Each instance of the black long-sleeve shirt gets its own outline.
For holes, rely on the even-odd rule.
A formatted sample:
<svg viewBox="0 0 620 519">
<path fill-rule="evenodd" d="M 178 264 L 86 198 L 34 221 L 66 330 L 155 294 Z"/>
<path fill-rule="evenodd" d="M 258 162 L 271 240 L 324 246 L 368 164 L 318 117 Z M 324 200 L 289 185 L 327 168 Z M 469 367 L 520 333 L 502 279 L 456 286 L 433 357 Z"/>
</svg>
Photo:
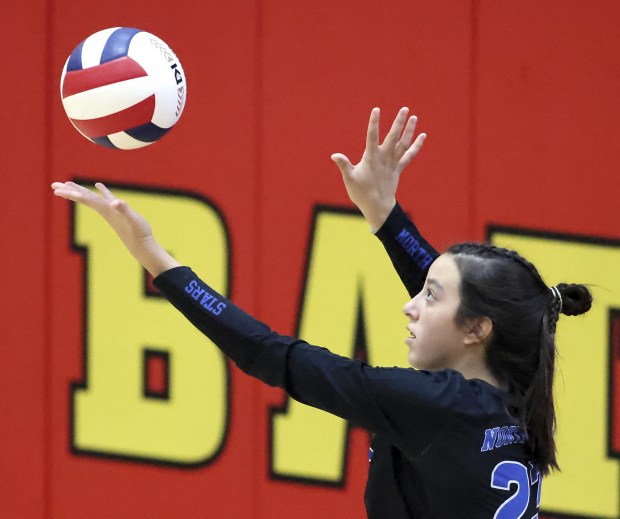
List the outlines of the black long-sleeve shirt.
<svg viewBox="0 0 620 519">
<path fill-rule="evenodd" d="M 372 367 L 363 362 L 342 357 L 299 339 L 278 334 L 240 309 L 201 280 L 187 267 L 178 267 L 165 272 L 155 279 L 155 284 L 170 302 L 245 372 L 271 385 L 283 388 L 296 400 L 339 416 L 374 433 L 371 462 L 365 497 L 369 519 L 442 518 L 531 518 L 536 514 L 541 478 L 529 461 L 525 447 L 526 435 L 506 410 L 502 391 L 480 380 L 467 380 L 458 372 L 451 370 L 432 372 L 401 368 Z M 398 204 L 377 233 L 409 293 L 413 295 L 422 288 L 429 266 L 438 254 L 422 237 Z"/>
</svg>

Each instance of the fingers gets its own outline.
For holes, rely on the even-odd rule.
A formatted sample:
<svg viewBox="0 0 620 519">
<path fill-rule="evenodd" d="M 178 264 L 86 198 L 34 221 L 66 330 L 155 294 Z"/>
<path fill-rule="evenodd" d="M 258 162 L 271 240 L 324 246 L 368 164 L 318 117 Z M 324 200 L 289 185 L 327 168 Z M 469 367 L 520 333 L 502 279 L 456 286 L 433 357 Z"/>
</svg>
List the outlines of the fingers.
<svg viewBox="0 0 620 519">
<path fill-rule="evenodd" d="M 335 162 L 344 177 L 348 176 L 353 170 L 353 166 L 349 160 L 345 155 L 339 153 L 331 154 L 331 159 Z"/>
<path fill-rule="evenodd" d="M 71 181 L 65 182 L 56 182 L 52 183 L 51 187 L 55 190 L 61 189 L 62 190 L 85 194 L 90 193 L 88 189 L 76 183 Z"/>
<path fill-rule="evenodd" d="M 78 192 L 83 194 L 85 196 L 92 195 L 92 193 L 90 190 L 83 186 L 71 181 L 67 181 L 64 185 Z"/>
<path fill-rule="evenodd" d="M 85 194 L 82 187 L 77 184 L 73 182 L 54 182 L 51 186 L 54 190 L 54 194 L 57 196 L 74 201 L 79 202 L 83 201 Z"/>
<path fill-rule="evenodd" d="M 101 196 L 85 187 L 76 183 L 71 181 L 65 182 L 55 182 L 51 185 L 55 195 L 76 202 L 82 203 L 90 207 L 99 208 L 106 202 L 110 202 L 115 199 L 114 195 L 101 183 L 96 184 Z"/>
<path fill-rule="evenodd" d="M 70 200 L 76 202 L 81 202 L 81 194 L 69 189 L 58 188 L 54 190 L 54 195 L 62 198 Z"/>
<path fill-rule="evenodd" d="M 401 171 L 406 167 L 417 154 L 421 148 L 427 136 L 425 133 L 420 133 L 414 142 L 404 154 L 399 163 L 399 167 Z"/>
<path fill-rule="evenodd" d="M 95 186 L 105 199 L 109 201 L 114 200 L 115 200 L 115 196 L 112 193 L 103 183 L 99 182 L 98 181 L 95 185 Z"/>
<path fill-rule="evenodd" d="M 379 124 L 380 112 L 379 108 L 373 108 L 370 116 L 367 134 L 366 143 L 366 151 L 370 154 L 372 154 L 379 144 Z"/>
<path fill-rule="evenodd" d="M 415 115 L 408 118 L 407 124 L 400 140 L 397 145 L 406 151 L 410 147 L 411 141 L 415 132 L 417 122 L 417 118 Z"/>
<path fill-rule="evenodd" d="M 400 136 L 408 114 L 409 110 L 407 107 L 402 107 L 399 111 L 396 117 L 393 122 L 392 126 L 385 139 L 383 144 L 391 147 L 395 146 Z"/>
</svg>

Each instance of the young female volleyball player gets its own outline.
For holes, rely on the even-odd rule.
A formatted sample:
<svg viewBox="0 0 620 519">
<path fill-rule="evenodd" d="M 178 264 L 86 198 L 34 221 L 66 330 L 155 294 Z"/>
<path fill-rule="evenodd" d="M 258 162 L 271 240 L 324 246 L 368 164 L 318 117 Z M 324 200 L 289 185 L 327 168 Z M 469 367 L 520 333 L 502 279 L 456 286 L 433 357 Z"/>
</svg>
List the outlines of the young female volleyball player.
<svg viewBox="0 0 620 519">
<path fill-rule="evenodd" d="M 51 184 L 56 195 L 89 206 L 108 221 L 137 260 L 155 277 L 155 284 L 174 305 L 245 372 L 269 384 L 284 388 L 293 398 L 349 420 L 375 433 L 365 500 L 369 518 L 534 518 L 539 508 L 542 475 L 557 466 L 553 436 L 555 418 L 552 391 L 555 352 L 554 333 L 559 314 L 574 315 L 586 312 L 592 303 L 589 291 L 582 284 L 547 287 L 533 265 L 514 252 L 485 244 L 459 243 L 440 256 L 421 236 L 394 199 L 400 173 L 419 150 L 426 135 L 421 134 L 411 145 L 416 121 L 402 108 L 381 146 L 378 139 L 379 111 L 371 112 L 366 149 L 361 162 L 354 167 L 341 153 L 332 157 L 340 167 L 350 199 L 356 203 L 384 245 L 412 298 L 403 308 L 408 321 L 408 360 L 417 369 L 379 368 L 339 356 L 295 338 L 279 335 L 218 294 L 189 268 L 178 264 L 155 240 L 148 223 L 101 184 L 97 184 L 99 195 L 71 182 Z"/>
</svg>

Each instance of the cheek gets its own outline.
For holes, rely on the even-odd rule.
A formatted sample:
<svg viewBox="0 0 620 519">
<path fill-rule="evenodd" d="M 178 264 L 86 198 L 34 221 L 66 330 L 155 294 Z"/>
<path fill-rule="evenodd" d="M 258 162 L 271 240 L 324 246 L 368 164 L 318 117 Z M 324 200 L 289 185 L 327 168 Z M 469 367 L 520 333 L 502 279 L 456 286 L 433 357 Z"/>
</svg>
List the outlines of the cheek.
<svg viewBox="0 0 620 519">
<path fill-rule="evenodd" d="M 409 358 L 414 358 L 419 361 L 435 359 L 448 355 L 457 348 L 462 341 L 462 334 L 455 324 L 453 312 L 446 312 L 441 314 L 435 314 L 422 325 L 417 327 L 418 337 L 411 344 L 409 350 Z"/>
</svg>

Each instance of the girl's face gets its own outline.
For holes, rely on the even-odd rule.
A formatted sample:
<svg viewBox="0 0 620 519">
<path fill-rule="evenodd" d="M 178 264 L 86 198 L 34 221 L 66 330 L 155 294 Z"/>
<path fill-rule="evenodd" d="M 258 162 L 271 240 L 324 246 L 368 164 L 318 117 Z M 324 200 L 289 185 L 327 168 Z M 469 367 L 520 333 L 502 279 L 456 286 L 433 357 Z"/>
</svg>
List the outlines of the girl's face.
<svg viewBox="0 0 620 519">
<path fill-rule="evenodd" d="M 460 274 L 456 263 L 451 255 L 443 254 L 430 267 L 424 287 L 417 295 L 404 306 L 403 311 L 410 321 L 407 328 L 411 335 L 404 341 L 409 348 L 408 359 L 410 365 L 415 368 L 435 371 L 455 367 L 465 351 L 464 341 L 466 334 L 466 326 L 456 326 L 455 317 L 460 304 Z"/>
</svg>

